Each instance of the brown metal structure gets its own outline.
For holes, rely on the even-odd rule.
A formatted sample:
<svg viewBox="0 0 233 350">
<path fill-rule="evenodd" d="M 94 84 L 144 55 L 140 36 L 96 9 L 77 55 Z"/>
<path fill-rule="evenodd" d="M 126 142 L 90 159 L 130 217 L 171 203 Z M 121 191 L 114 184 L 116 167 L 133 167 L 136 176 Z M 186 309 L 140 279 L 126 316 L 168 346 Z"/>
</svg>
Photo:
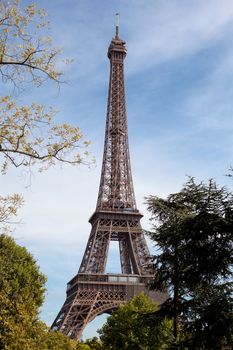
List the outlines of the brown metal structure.
<svg viewBox="0 0 233 350">
<path fill-rule="evenodd" d="M 124 61 L 127 51 L 124 41 L 119 38 L 119 27 L 117 22 L 115 37 L 111 41 L 108 51 L 108 57 L 110 61 L 110 76 L 105 138 L 103 161 L 98 198 L 96 209 L 89 221 L 92 226 L 91 232 L 78 274 L 67 284 L 67 297 L 51 328 L 58 330 L 75 339 L 80 337 L 85 326 L 98 315 L 105 313 L 110 313 L 121 304 L 143 291 L 160 304 L 168 296 L 164 293 L 152 292 L 148 290 L 147 285 L 152 276 L 148 267 L 150 260 L 150 255 L 140 222 L 142 216 L 137 209 L 133 187 L 129 152 L 126 107 L 124 83 Z M 111 240 L 119 242 L 119 249 L 121 265 L 121 274 L 105 274 L 109 244 Z"/>
</svg>

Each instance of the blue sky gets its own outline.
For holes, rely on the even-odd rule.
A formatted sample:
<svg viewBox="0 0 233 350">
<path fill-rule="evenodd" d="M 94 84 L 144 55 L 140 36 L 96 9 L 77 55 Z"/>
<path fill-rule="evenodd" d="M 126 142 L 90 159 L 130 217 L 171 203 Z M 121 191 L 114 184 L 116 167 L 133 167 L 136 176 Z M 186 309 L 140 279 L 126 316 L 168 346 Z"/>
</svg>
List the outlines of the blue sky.
<svg viewBox="0 0 233 350">
<path fill-rule="evenodd" d="M 151 194 L 162 196 L 178 191 L 186 180 L 186 175 L 192 175 L 198 180 L 216 179 L 219 184 L 232 187 L 232 182 L 224 175 L 232 163 L 233 137 L 233 102 L 233 2 L 229 0 L 143 0 L 67 0 L 45 1 L 41 0 L 36 2 L 49 13 L 51 32 L 55 45 L 63 48 L 65 56 L 74 59 L 73 64 L 67 68 L 65 78 L 68 83 L 63 85 L 59 91 L 51 82 L 40 88 L 25 89 L 19 97 L 22 103 L 38 102 L 58 108 L 57 122 L 69 122 L 80 127 L 91 143 L 91 150 L 96 159 L 96 167 L 89 169 L 85 167 L 75 168 L 67 166 L 53 168 L 42 174 L 32 173 L 31 186 L 26 188 L 29 180 L 22 171 L 11 170 L 8 175 L 2 177 L 2 194 L 21 192 L 25 199 L 25 204 L 19 214 L 22 223 L 14 230 L 13 235 L 19 243 L 25 245 L 35 256 L 42 270 L 48 277 L 46 300 L 41 313 L 42 319 L 50 325 L 65 299 L 66 282 L 77 273 L 90 231 L 88 220 L 95 208 L 98 189 L 103 147 L 109 73 L 109 63 L 107 57 L 107 48 L 114 34 L 115 13 L 120 12 L 120 36 L 127 42 L 128 52 L 125 62 L 125 69 L 130 148 L 134 184 L 138 207 L 144 214 L 142 223 L 145 228 L 150 228 L 149 219 L 144 202 L 144 197 Z M 117 271 L 116 257 L 116 247 L 112 245 L 109 267 L 109 271 Z M 87 328 L 85 336 L 91 336 L 104 319 L 98 320 Z"/>
</svg>

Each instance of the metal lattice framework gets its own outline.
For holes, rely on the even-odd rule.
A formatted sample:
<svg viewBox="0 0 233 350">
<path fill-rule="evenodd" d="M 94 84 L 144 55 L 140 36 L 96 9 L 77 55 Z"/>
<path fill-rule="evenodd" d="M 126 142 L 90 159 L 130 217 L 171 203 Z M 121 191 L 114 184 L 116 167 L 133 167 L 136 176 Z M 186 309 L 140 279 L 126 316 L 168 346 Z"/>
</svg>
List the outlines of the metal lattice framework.
<svg viewBox="0 0 233 350">
<path fill-rule="evenodd" d="M 110 60 L 110 77 L 103 162 L 96 210 L 89 221 L 92 225 L 92 229 L 78 273 L 67 285 L 67 297 L 51 328 L 58 329 L 72 338 L 76 339 L 80 337 L 85 326 L 98 315 L 104 313 L 110 313 L 121 304 L 143 291 L 158 303 L 163 302 L 167 297 L 167 293 L 152 292 L 146 287 L 152 278 L 148 265 L 150 261 L 149 252 L 140 222 L 142 216 L 137 209 L 133 187 L 129 152 L 124 80 L 124 60 L 127 52 L 124 41 L 119 38 L 117 24 L 116 35 L 112 40 L 108 50 L 108 56 Z M 121 264 L 121 274 L 106 274 L 105 272 L 110 241 L 118 241 Z"/>
<path fill-rule="evenodd" d="M 125 92 L 124 85 L 124 60 L 127 51 L 125 46 L 125 42 L 120 39 L 117 35 L 111 42 L 108 52 L 108 56 L 110 60 L 110 75 L 107 113 L 105 139 L 103 162 L 99 192 L 97 204 L 97 209 L 110 209 L 125 208 L 136 209 L 136 204 L 132 180 L 128 141 L 128 134 L 126 110 Z"/>
</svg>

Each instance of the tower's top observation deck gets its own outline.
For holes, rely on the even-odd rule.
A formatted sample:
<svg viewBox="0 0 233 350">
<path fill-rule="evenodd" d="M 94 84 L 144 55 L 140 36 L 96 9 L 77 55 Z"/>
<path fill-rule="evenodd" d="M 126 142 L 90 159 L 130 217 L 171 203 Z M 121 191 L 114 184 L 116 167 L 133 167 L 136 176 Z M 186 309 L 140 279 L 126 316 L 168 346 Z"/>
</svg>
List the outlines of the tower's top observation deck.
<svg viewBox="0 0 233 350">
<path fill-rule="evenodd" d="M 126 42 L 122 40 L 119 36 L 119 13 L 117 13 L 116 16 L 116 27 L 115 36 L 112 40 L 109 47 L 108 51 L 108 55 L 109 59 L 111 59 L 112 53 L 115 52 L 120 52 L 124 53 L 123 59 L 127 53 Z"/>
</svg>

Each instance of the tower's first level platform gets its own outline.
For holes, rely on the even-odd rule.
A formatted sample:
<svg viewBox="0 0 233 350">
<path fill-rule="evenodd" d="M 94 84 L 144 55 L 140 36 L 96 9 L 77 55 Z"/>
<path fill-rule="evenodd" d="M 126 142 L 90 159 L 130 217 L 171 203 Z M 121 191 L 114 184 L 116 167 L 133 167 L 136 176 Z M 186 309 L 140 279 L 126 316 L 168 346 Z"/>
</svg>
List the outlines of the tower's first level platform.
<svg viewBox="0 0 233 350">
<path fill-rule="evenodd" d="M 81 335 L 86 324 L 90 322 L 98 315 L 105 313 L 110 313 L 114 310 L 121 304 L 126 302 L 133 297 L 143 292 L 151 298 L 158 304 L 163 303 L 168 297 L 167 293 L 156 292 L 149 289 L 149 285 L 153 277 L 151 276 L 141 276 L 133 274 L 128 275 L 124 274 L 88 274 L 78 273 L 67 285 L 67 295 L 66 300 L 55 320 L 51 328 L 55 330 L 60 330 L 72 338 L 79 338 Z"/>
</svg>

